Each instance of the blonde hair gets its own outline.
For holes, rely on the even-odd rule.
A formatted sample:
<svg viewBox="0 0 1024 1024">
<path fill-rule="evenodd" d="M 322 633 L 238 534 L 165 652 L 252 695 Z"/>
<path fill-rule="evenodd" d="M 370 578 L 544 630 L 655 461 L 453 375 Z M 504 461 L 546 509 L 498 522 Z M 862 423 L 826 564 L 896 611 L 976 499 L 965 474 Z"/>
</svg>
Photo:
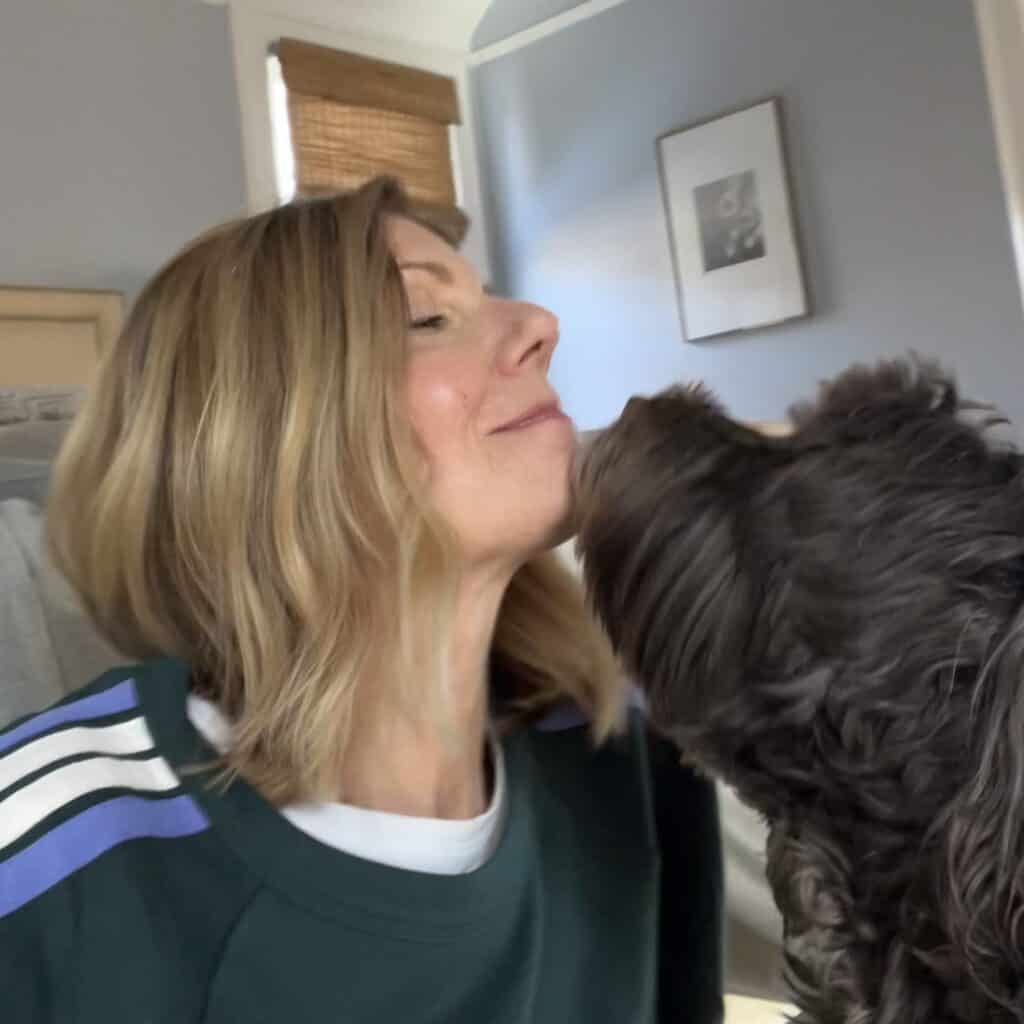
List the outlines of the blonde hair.
<svg viewBox="0 0 1024 1024">
<path fill-rule="evenodd" d="M 189 245 L 146 285 L 72 429 L 55 467 L 47 531 L 54 557 L 106 638 L 131 656 L 175 655 L 188 661 L 194 680 L 236 723 L 236 743 L 225 762 L 276 803 L 339 794 L 341 761 L 365 680 L 395 687 L 395 700 L 430 700 L 444 692 L 456 588 L 454 539 L 422 494 L 419 453 L 398 401 L 405 363 L 406 299 L 386 237 L 386 214 L 414 216 L 396 184 L 382 178 L 351 194 L 295 203 L 214 229 Z M 569 697 L 590 715 L 596 737 L 603 738 L 620 718 L 624 685 L 606 639 L 587 611 L 577 582 L 551 552 L 526 563 L 508 586 L 494 638 L 494 667 L 513 682 L 516 706 L 529 714 Z"/>
</svg>

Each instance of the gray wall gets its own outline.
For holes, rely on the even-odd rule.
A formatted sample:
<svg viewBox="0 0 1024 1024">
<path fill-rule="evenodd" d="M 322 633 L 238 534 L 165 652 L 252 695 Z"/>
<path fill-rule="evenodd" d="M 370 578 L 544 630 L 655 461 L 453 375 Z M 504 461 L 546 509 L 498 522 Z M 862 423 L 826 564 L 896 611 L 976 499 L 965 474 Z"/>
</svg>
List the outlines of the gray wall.
<svg viewBox="0 0 1024 1024">
<path fill-rule="evenodd" d="M 631 0 L 624 4 L 477 69 L 474 79 L 497 280 L 513 292 L 546 304 L 562 317 L 563 341 L 552 370 L 568 409 L 586 429 L 615 417 L 628 394 L 649 392 L 681 378 L 704 378 L 742 417 L 771 418 L 848 363 L 913 349 L 940 356 L 958 371 L 966 391 L 995 402 L 1024 422 L 1024 327 L 972 6 L 965 0 Z M 811 319 L 696 344 L 683 344 L 653 140 L 670 129 L 776 94 L 783 96 L 795 190 L 815 311 Z M 495 0 L 491 18 L 518 6 L 517 0 Z"/>
<path fill-rule="evenodd" d="M 226 10 L 187 0 L 3 0 L 0 15 L 0 284 L 117 289 L 133 297 L 145 279 L 189 238 L 214 223 L 243 212 L 245 195 L 238 107 Z"/>
</svg>

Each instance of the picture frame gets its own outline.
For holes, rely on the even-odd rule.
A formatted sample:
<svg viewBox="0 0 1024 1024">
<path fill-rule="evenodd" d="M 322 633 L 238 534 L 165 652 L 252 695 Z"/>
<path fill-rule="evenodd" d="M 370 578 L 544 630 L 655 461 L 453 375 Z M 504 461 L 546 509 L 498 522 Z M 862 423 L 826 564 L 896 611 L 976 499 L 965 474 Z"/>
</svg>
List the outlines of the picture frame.
<svg viewBox="0 0 1024 1024">
<path fill-rule="evenodd" d="M 684 336 L 690 342 L 774 324 L 808 315 L 810 309 L 794 215 L 783 141 L 781 100 L 776 97 L 663 134 L 656 141 L 657 157 Z"/>
</svg>

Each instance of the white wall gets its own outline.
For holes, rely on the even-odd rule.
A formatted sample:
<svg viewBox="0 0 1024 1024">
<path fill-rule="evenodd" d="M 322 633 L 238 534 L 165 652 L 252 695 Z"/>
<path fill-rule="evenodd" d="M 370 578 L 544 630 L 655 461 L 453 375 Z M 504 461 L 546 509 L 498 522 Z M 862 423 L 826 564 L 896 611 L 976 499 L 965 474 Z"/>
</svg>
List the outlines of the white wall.
<svg viewBox="0 0 1024 1024">
<path fill-rule="evenodd" d="M 513 4 L 497 2 L 489 5 L 472 34 L 471 48 L 477 50 L 498 42 L 554 16 L 581 5 L 585 0 L 518 0 Z"/>
</svg>

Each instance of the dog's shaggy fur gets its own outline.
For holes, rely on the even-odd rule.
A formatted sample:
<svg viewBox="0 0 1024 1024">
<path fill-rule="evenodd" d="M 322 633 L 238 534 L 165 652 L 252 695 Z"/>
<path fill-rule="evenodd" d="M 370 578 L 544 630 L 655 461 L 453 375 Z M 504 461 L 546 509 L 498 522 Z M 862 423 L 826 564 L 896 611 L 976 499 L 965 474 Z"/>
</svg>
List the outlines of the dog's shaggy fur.
<svg viewBox="0 0 1024 1024">
<path fill-rule="evenodd" d="M 803 1021 L 825 1024 L 1024 1023 L 1024 466 L 1020 454 L 991 440 L 990 423 L 969 422 L 952 381 L 931 365 L 891 362 L 873 370 L 853 369 L 822 390 L 817 403 L 794 409 L 792 437 L 768 438 L 733 422 L 702 389 L 677 389 L 649 400 L 635 400 L 584 456 L 578 476 L 579 546 L 591 601 L 627 664 L 647 691 L 654 723 L 700 764 L 732 785 L 769 823 L 768 875 L 785 923 L 787 971 Z"/>
</svg>

